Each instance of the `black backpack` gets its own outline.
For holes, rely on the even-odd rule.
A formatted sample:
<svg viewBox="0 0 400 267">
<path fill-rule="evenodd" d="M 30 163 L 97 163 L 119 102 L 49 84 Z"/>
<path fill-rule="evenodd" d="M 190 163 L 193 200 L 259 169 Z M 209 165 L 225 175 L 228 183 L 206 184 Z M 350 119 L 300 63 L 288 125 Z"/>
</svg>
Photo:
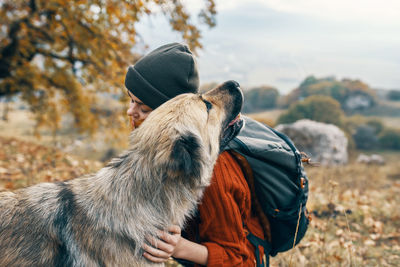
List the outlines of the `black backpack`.
<svg viewBox="0 0 400 267">
<path fill-rule="evenodd" d="M 231 140 L 225 148 L 225 150 L 232 150 L 244 157 L 251 169 L 254 180 L 254 188 L 258 202 L 269 221 L 271 233 L 271 242 L 258 238 L 250 233 L 248 236 L 249 241 L 257 248 L 256 252 L 257 266 L 264 266 L 259 261 L 259 245 L 263 246 L 269 265 L 269 255 L 274 256 L 279 252 L 284 252 L 294 247 L 304 236 L 309 223 L 306 207 L 308 195 L 308 180 L 302 164 L 302 155 L 287 136 L 273 129 L 246 116 L 242 116 L 245 123 L 238 136 Z"/>
</svg>

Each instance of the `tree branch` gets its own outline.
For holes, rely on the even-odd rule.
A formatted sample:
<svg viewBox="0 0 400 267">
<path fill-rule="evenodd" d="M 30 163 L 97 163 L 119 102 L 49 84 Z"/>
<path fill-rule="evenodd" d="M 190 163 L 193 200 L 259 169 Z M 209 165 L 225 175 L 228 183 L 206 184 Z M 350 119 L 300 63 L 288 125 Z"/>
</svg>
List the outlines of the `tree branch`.
<svg viewBox="0 0 400 267">
<path fill-rule="evenodd" d="M 55 53 L 51 52 L 45 50 L 40 48 L 36 48 L 36 52 L 44 56 L 53 58 L 63 60 L 70 62 L 76 62 L 78 61 L 83 63 L 84 64 L 91 64 L 96 66 L 96 65 L 93 61 L 76 57 L 73 57 L 75 56 L 69 54 L 66 56 L 59 55 Z"/>
<path fill-rule="evenodd" d="M 30 0 L 29 2 L 29 6 L 31 10 L 30 14 L 31 12 L 31 14 L 36 12 L 37 11 L 37 7 L 36 2 L 35 0 Z"/>
<path fill-rule="evenodd" d="M 27 20 L 26 24 L 28 27 L 29 28 L 43 35 L 47 41 L 49 41 L 53 43 L 54 41 L 54 39 L 49 33 L 42 29 L 33 25 L 28 21 Z"/>
</svg>

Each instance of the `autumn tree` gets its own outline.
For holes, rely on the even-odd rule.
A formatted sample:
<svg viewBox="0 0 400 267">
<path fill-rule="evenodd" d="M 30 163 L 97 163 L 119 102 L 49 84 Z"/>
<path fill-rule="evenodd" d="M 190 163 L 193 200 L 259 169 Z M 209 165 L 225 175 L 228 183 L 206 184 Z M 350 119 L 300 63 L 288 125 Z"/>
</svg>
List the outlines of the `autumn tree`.
<svg viewBox="0 0 400 267">
<path fill-rule="evenodd" d="M 124 76 L 128 65 L 132 65 L 139 56 L 132 51 L 140 37 L 136 25 L 143 17 L 160 14 L 167 18 L 173 30 L 181 33 L 183 40 L 194 50 L 201 47 L 201 34 L 198 25 L 214 26 L 216 12 L 214 0 L 204 0 L 204 7 L 199 13 L 199 19 L 196 23 L 184 4 L 178 0 L 78 0 L 74 1 L 60 0 L 2 0 L 0 6 L 0 97 L 8 97 L 18 95 L 29 104 L 30 108 L 36 115 L 38 125 L 51 125 L 54 130 L 59 127 L 61 114 L 72 113 L 76 127 L 82 130 L 94 131 L 99 125 L 99 119 L 94 114 L 97 92 L 120 92 L 124 85 Z"/>
</svg>

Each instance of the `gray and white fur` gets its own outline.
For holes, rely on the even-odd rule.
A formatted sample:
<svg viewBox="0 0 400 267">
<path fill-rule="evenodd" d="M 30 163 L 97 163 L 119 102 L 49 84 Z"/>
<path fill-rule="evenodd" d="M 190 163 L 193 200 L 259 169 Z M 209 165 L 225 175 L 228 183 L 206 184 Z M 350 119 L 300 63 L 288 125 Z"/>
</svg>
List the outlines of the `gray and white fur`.
<svg viewBox="0 0 400 267">
<path fill-rule="evenodd" d="M 113 160 L 105 167 L 96 173 L 67 181 L 54 183 L 44 183 L 11 192 L 0 192 L 0 266 L 158 266 L 142 257 L 142 246 L 148 238 L 155 237 L 159 229 L 165 230 L 172 224 L 183 226 L 186 218 L 191 215 L 201 197 L 203 190 L 210 183 L 213 167 L 218 156 L 225 129 L 240 111 L 243 99 L 237 82 L 229 81 L 203 95 L 189 94 L 181 95 L 167 102 L 152 112 L 140 127 L 131 134 L 131 146 L 129 150 Z"/>
</svg>

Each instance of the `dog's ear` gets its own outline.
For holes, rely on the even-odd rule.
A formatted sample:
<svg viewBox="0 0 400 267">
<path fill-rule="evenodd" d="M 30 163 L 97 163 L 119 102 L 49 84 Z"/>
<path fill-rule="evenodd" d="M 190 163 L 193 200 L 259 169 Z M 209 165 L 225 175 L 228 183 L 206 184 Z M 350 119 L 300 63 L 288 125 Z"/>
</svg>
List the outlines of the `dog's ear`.
<svg viewBox="0 0 400 267">
<path fill-rule="evenodd" d="M 202 160 L 201 153 L 202 153 L 201 149 L 202 145 L 198 137 L 197 137 L 192 133 L 186 133 L 178 138 L 173 145 L 171 156 L 173 164 L 172 165 L 173 171 L 186 176 L 201 176 L 201 168 Z"/>
</svg>

